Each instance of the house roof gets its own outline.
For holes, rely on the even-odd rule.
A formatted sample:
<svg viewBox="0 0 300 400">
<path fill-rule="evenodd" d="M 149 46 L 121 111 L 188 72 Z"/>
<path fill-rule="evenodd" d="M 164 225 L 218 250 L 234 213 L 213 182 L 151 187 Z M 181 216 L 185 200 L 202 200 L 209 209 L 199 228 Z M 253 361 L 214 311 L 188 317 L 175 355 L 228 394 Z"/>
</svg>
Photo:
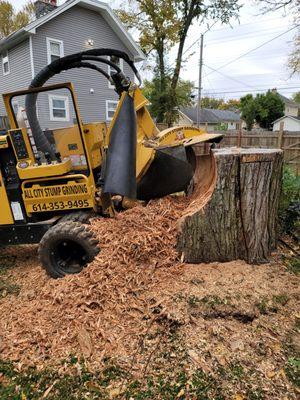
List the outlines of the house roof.
<svg viewBox="0 0 300 400">
<path fill-rule="evenodd" d="M 200 123 L 212 123 L 233 122 L 239 122 L 241 118 L 239 114 L 233 111 L 213 109 L 202 108 L 200 111 Z M 187 107 L 185 108 L 181 108 L 181 112 L 189 118 L 192 122 L 197 123 L 197 107 Z"/>
<path fill-rule="evenodd" d="M 97 0 L 69 0 L 45 15 L 35 20 L 26 26 L 14 32 L 0 41 L 0 52 L 4 51 L 16 45 L 31 35 L 35 34 L 37 28 L 71 8 L 77 5 L 87 9 L 89 9 L 99 13 L 105 20 L 133 55 L 135 61 L 140 61 L 145 59 L 145 55 L 125 28 L 108 4 Z"/>
<path fill-rule="evenodd" d="M 284 96 L 277 92 L 278 95 L 284 103 L 286 105 L 287 105 L 300 108 L 300 104 L 295 102 L 292 100 Z"/>
<path fill-rule="evenodd" d="M 280 118 L 279 118 L 273 122 L 271 123 L 273 124 L 286 118 L 290 118 L 299 122 L 300 124 L 300 115 L 299 117 L 297 116 L 292 116 L 286 115 L 284 116 Z"/>
</svg>

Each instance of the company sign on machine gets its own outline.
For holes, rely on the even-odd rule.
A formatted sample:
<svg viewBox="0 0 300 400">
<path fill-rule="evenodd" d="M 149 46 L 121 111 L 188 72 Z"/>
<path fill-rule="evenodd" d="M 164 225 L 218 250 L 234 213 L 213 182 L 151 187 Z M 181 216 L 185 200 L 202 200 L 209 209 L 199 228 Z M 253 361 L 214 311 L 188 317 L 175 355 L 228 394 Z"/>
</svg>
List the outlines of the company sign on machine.
<svg viewBox="0 0 300 400">
<path fill-rule="evenodd" d="M 86 184 L 73 184 L 71 185 L 62 185 L 58 186 L 44 187 L 32 188 L 24 189 L 24 198 L 27 199 L 44 198 L 64 196 L 74 195 L 81 194 L 88 194 L 88 189 Z"/>
</svg>

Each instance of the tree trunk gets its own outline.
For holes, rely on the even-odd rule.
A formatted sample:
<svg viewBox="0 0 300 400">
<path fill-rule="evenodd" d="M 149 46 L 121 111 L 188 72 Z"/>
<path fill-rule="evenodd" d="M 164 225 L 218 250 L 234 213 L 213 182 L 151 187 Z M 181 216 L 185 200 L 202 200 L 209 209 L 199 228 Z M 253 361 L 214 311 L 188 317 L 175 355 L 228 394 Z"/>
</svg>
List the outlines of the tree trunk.
<svg viewBox="0 0 300 400">
<path fill-rule="evenodd" d="M 221 262 L 239 259 L 245 260 L 249 263 L 261 263 L 266 262 L 271 251 L 275 248 L 277 239 L 277 215 L 280 192 L 283 157 L 282 151 L 275 149 L 248 149 L 226 148 L 212 151 L 211 156 L 201 156 L 197 158 L 198 165 L 195 173 L 196 189 L 192 196 L 192 200 L 188 209 L 179 222 L 178 249 L 182 254 L 185 262 L 194 263 L 219 261 Z"/>
</svg>

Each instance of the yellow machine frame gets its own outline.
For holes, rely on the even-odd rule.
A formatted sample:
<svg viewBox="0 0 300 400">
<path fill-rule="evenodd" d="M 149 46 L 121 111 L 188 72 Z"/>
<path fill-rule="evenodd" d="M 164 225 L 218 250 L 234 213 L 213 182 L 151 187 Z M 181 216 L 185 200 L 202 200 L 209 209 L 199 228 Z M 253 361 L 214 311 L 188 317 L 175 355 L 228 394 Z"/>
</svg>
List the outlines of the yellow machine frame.
<svg viewBox="0 0 300 400">
<path fill-rule="evenodd" d="M 83 124 L 81 119 L 76 96 L 72 83 L 64 83 L 44 87 L 4 94 L 4 101 L 11 127 L 8 134 L 0 137 L 0 150 L 12 143 L 17 161 L 16 168 L 21 181 L 22 195 L 27 216 L 31 216 L 35 213 L 74 210 L 82 208 L 92 208 L 96 211 L 99 207 L 107 208 L 110 214 L 112 213 L 110 201 L 97 192 L 95 181 L 92 171 L 101 165 L 105 156 L 104 152 L 108 147 L 112 130 L 127 92 L 122 94 L 112 121 L 108 127 L 102 122 Z M 37 165 L 30 143 L 26 128 L 19 128 L 12 108 L 11 102 L 14 97 L 31 93 L 39 93 L 63 88 L 68 89 L 71 95 L 78 124 L 67 128 L 53 129 L 54 136 L 63 161 L 47 164 Z M 166 146 L 189 145 L 207 141 L 217 135 L 212 135 L 196 128 L 183 126 L 167 129 L 160 132 L 151 117 L 147 107 L 149 103 L 140 90 L 134 84 L 128 94 L 133 97 L 137 120 L 136 173 L 137 182 L 141 179 L 151 164 L 155 156 L 155 151 Z M 81 151 L 85 156 L 89 172 L 88 176 L 75 173 L 81 168 L 72 166 L 70 159 L 73 151 L 67 148 L 70 142 L 77 141 L 77 151 Z M 2 201 L 2 207 L 0 213 L 0 225 L 13 223 L 13 217 L 3 183 L 0 187 L 0 193 Z M 18 128 L 26 146 L 28 154 L 26 158 L 20 159 L 10 137 Z M 80 144 L 77 140 L 80 136 Z M 2 178 L 0 174 L 0 183 Z"/>
</svg>

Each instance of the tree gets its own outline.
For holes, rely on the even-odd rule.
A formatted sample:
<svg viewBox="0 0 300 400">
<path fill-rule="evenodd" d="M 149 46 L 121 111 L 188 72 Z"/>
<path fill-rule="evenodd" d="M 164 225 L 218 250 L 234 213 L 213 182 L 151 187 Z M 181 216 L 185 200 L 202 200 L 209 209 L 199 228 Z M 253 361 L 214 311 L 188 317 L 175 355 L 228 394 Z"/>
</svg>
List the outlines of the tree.
<svg viewBox="0 0 300 400">
<path fill-rule="evenodd" d="M 296 73 L 300 73 L 300 30 L 297 32 L 299 32 L 295 39 L 294 44 L 294 49 L 290 55 L 289 57 L 288 64 L 289 67 L 292 72 L 292 75 Z"/>
<path fill-rule="evenodd" d="M 159 76 L 155 75 L 152 81 L 144 81 L 142 90 L 144 94 L 151 103 L 150 107 L 150 111 L 153 117 L 159 122 L 165 119 L 165 111 L 165 104 L 168 100 L 170 95 L 171 85 L 171 80 L 170 76 L 166 76 L 165 88 L 165 92 L 163 93 L 160 92 L 160 81 Z M 176 94 L 178 107 L 183 107 L 191 105 L 192 101 L 192 92 L 194 86 L 192 82 L 180 79 L 176 88 Z M 174 117 L 178 117 L 178 110 L 173 111 Z"/>
<path fill-rule="evenodd" d="M 284 104 L 277 93 L 275 93 L 269 90 L 266 94 L 257 94 L 255 99 L 256 109 L 256 116 L 255 118 L 257 123 L 263 128 L 268 129 L 272 128 L 272 122 L 284 115 Z"/>
<path fill-rule="evenodd" d="M 266 94 L 257 94 L 255 99 L 252 94 L 247 94 L 246 96 L 242 97 L 240 102 L 241 106 L 241 118 L 245 121 L 247 126 L 247 130 L 251 130 L 255 121 L 262 127 L 266 129 L 270 129 L 272 122 L 284 115 L 284 104 L 277 93 L 275 93 L 269 90 Z"/>
<path fill-rule="evenodd" d="M 229 110 L 237 112 L 240 108 L 240 100 L 238 99 L 229 99 L 229 100 L 220 105 L 219 109 L 225 110 Z"/>
<path fill-rule="evenodd" d="M 170 95 L 165 101 L 160 101 L 164 106 L 164 111 L 160 115 L 164 115 L 164 119 L 170 126 L 176 118 L 176 109 L 178 106 L 178 100 L 176 94 L 176 90 L 182 65 L 185 41 L 190 27 L 196 19 L 200 25 L 207 19 L 224 23 L 228 23 L 231 18 L 237 16 L 240 6 L 236 0 L 132 0 L 128 2 L 129 10 L 122 9 L 118 11 L 119 16 L 125 25 L 129 28 L 137 28 L 140 36 L 139 39 L 141 45 L 146 54 L 154 53 L 157 57 L 157 66 L 159 82 L 159 89 L 162 95 L 165 96 L 168 78 L 166 62 L 167 54 L 171 48 L 177 45 L 177 52 L 175 60 L 175 65 L 170 76 Z"/>
<path fill-rule="evenodd" d="M 220 108 L 223 103 L 224 105 L 224 99 L 220 99 L 208 97 L 209 96 L 203 96 L 201 100 L 201 107 L 203 108 L 216 109 Z"/>
<path fill-rule="evenodd" d="M 234 99 L 230 99 L 227 101 L 221 98 L 220 99 L 214 98 L 208 96 L 204 96 L 201 100 L 201 107 L 203 108 L 216 109 L 225 110 L 238 111 L 240 106 L 240 100 Z"/>
<path fill-rule="evenodd" d="M 292 97 L 295 102 L 300 104 L 300 91 L 299 91 L 295 93 L 294 93 Z"/>
<path fill-rule="evenodd" d="M 246 127 L 249 132 L 252 128 L 254 124 L 256 115 L 256 110 L 255 99 L 254 99 L 252 94 L 247 94 L 247 95 L 243 97 L 240 99 L 241 117 L 246 123 Z"/>
<path fill-rule="evenodd" d="M 264 6 L 262 10 L 264 14 L 266 13 L 279 10 L 283 10 L 285 15 L 294 15 L 294 26 L 299 26 L 300 12 L 300 0 L 256 0 L 258 3 L 262 3 Z M 294 40 L 294 49 L 290 55 L 288 61 L 288 65 L 292 73 L 292 75 L 296 73 L 300 73 L 300 29 L 298 29 L 297 33 Z"/>
<path fill-rule="evenodd" d="M 27 25 L 34 17 L 34 5 L 32 1 L 29 1 L 18 13 L 14 8 L 12 4 L 8 1 L 2 0 L 0 2 L 0 39 L 4 38 L 13 32 Z"/>
</svg>

